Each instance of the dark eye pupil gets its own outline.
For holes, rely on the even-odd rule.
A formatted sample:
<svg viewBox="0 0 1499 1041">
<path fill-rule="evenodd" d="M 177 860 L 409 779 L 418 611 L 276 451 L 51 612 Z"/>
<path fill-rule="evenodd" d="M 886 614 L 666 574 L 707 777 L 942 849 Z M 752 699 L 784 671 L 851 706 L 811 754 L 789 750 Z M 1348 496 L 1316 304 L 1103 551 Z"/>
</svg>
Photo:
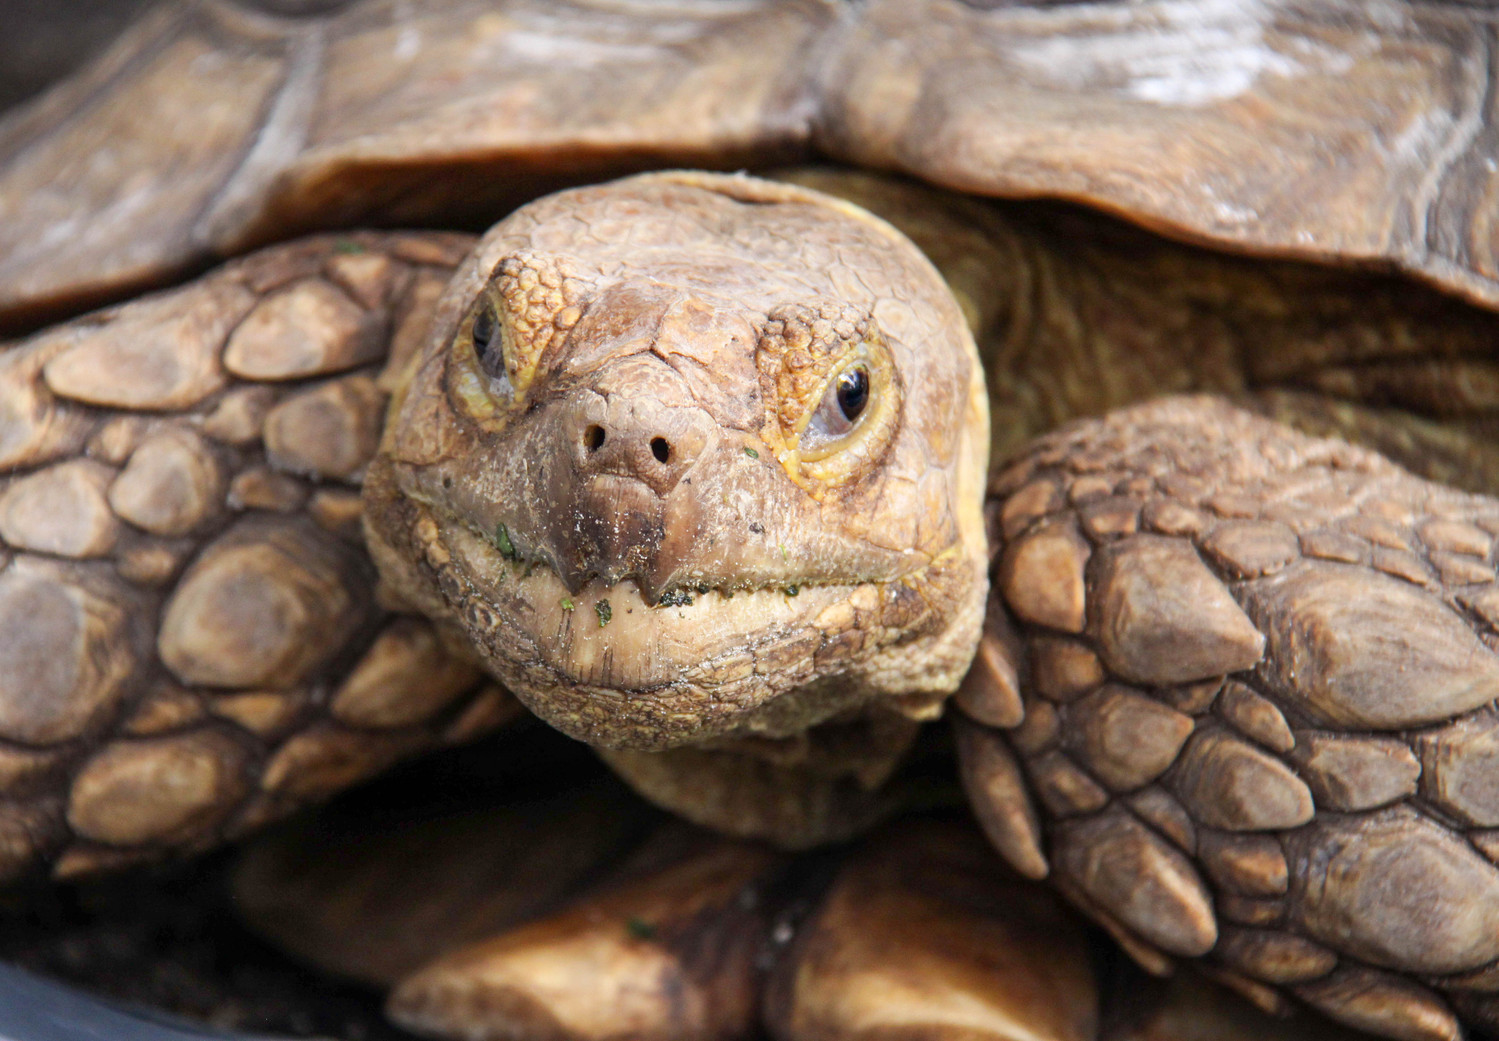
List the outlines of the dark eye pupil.
<svg viewBox="0 0 1499 1041">
<path fill-rule="evenodd" d="M 861 366 L 851 369 L 840 376 L 837 387 L 837 400 L 844 417 L 850 421 L 855 420 L 865 409 L 869 396 L 869 379 L 867 371 Z"/>
<path fill-rule="evenodd" d="M 478 312 L 473 321 L 471 334 L 475 349 L 481 352 L 487 349 L 494 336 L 495 328 L 495 318 L 492 310 L 486 307 Z"/>
</svg>

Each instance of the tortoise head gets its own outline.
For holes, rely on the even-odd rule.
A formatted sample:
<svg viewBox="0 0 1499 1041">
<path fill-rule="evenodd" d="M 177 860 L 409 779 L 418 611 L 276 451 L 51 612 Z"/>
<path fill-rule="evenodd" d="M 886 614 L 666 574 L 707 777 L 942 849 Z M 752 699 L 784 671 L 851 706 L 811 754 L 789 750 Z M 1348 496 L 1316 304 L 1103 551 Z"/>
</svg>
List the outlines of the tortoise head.
<svg viewBox="0 0 1499 1041">
<path fill-rule="evenodd" d="M 976 352 L 960 311 L 933 266 L 894 228 L 850 204 L 810 190 L 743 177 L 669 172 L 564 192 L 528 205 L 488 232 L 446 291 L 426 344 L 403 368 L 380 454 L 366 483 L 367 529 L 384 580 L 401 599 L 461 629 L 494 674 L 546 721 L 591 744 L 649 750 L 731 734 L 787 735 L 878 697 L 914 716 L 932 715 L 965 670 L 979 632 L 986 587 L 981 507 L 988 439 L 986 402 Z"/>
</svg>

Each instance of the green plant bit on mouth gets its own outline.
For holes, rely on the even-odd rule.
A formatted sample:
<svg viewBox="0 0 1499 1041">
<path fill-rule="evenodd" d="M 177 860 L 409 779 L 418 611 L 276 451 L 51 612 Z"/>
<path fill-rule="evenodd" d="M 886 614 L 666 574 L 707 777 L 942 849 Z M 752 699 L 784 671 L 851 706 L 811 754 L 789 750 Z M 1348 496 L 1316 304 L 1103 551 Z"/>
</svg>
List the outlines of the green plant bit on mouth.
<svg viewBox="0 0 1499 1041">
<path fill-rule="evenodd" d="M 655 938 L 657 930 L 654 925 L 639 918 L 631 917 L 626 921 L 626 930 L 632 938 L 643 940 L 650 940 Z"/>
<path fill-rule="evenodd" d="M 778 543 L 778 547 L 782 556 L 784 562 L 789 562 L 789 555 L 784 543 Z"/>
<path fill-rule="evenodd" d="M 574 601 L 567 597 L 561 597 L 560 602 L 562 610 L 569 612 L 575 610 L 575 605 Z"/>
<path fill-rule="evenodd" d="M 657 605 L 661 607 L 678 606 L 690 606 L 693 602 L 692 596 L 684 590 L 672 590 L 662 594 Z"/>
<path fill-rule="evenodd" d="M 334 247 L 336 253 L 347 255 L 367 253 L 366 247 L 359 243 L 351 240 L 339 240 Z"/>
<path fill-rule="evenodd" d="M 506 524 L 500 523 L 496 526 L 495 535 L 495 540 L 497 547 L 504 558 L 511 560 L 516 558 L 515 546 L 510 538 Z"/>
<path fill-rule="evenodd" d="M 601 628 L 607 626 L 612 618 L 612 607 L 607 599 L 600 599 L 595 606 L 595 610 L 599 619 L 599 625 Z"/>
<path fill-rule="evenodd" d="M 745 446 L 743 449 L 745 455 L 752 459 L 759 459 L 759 454 L 757 450 L 751 447 Z"/>
</svg>

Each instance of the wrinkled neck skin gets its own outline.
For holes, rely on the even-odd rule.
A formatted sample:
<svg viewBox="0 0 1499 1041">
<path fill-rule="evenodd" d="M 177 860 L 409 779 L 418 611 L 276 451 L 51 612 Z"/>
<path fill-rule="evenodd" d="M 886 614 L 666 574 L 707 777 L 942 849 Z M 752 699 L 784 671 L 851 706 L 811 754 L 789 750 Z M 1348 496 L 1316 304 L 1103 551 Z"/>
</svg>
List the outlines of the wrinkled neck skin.
<svg viewBox="0 0 1499 1041">
<path fill-rule="evenodd" d="M 660 750 L 742 738 L 787 738 L 825 721 L 877 711 L 931 719 L 968 667 L 983 615 L 986 555 L 980 514 L 989 436 L 986 400 L 976 353 L 961 312 L 927 259 L 892 227 L 852 205 L 807 189 L 743 177 L 671 172 L 553 195 L 525 207 L 488 232 L 447 290 L 425 347 L 403 367 L 380 453 L 365 484 L 367 533 L 386 586 L 395 597 L 461 631 L 490 671 L 544 720 L 584 742 L 611 749 Z"/>
</svg>

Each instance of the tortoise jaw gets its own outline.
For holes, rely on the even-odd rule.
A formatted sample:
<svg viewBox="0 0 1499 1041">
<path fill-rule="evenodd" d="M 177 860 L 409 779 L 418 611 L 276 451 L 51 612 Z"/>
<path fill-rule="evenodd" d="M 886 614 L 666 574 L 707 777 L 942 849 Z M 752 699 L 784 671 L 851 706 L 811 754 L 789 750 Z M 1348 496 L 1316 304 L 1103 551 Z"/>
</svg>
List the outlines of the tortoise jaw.
<svg viewBox="0 0 1499 1041">
<path fill-rule="evenodd" d="M 466 588 L 450 606 L 491 672 L 546 722 L 576 738 L 604 747 L 658 749 L 694 743 L 740 729 L 771 703 L 806 686 L 820 672 L 842 672 L 850 661 L 817 661 L 829 612 L 864 586 L 831 586 L 697 591 L 651 598 L 633 577 L 609 584 L 596 576 L 572 588 L 550 565 L 506 556 L 488 539 L 455 522 L 439 524 L 439 539 Z M 818 702 L 819 718 L 867 699 L 868 685 L 852 680 Z M 810 725 L 805 713 L 790 712 L 788 733 Z"/>
<path fill-rule="evenodd" d="M 733 579 L 714 579 L 725 571 L 704 566 L 652 589 L 630 575 L 613 582 L 596 575 L 563 577 L 522 528 L 478 521 L 446 496 L 423 496 L 412 484 L 419 474 L 383 457 L 373 467 L 365 482 L 371 545 L 382 571 L 421 610 L 449 621 L 466 637 L 485 667 L 540 718 L 571 736 L 599 747 L 656 751 L 743 733 L 784 738 L 885 695 L 943 695 L 954 688 L 971 658 L 984 586 L 982 559 L 960 546 L 938 555 L 905 554 L 906 570 L 840 578 L 793 571 L 795 559 L 777 550 L 758 559 L 781 566 L 760 574 L 738 568 Z"/>
</svg>

